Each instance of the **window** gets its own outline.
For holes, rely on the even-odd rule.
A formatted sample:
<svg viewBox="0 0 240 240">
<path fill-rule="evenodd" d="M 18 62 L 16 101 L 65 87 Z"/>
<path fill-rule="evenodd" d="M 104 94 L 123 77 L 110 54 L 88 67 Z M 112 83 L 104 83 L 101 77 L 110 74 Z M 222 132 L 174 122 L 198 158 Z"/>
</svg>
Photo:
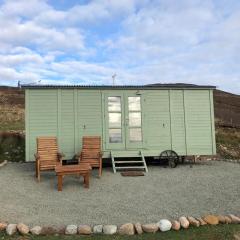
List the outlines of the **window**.
<svg viewBox="0 0 240 240">
<path fill-rule="evenodd" d="M 109 129 L 109 142 L 112 143 L 121 143 L 122 141 L 122 121 L 121 102 L 121 98 L 120 96 L 117 96 L 113 97 L 108 97 L 108 115 L 109 125 L 108 123 Z"/>
<path fill-rule="evenodd" d="M 128 97 L 128 105 L 129 123 L 129 138 L 130 142 L 141 142 L 142 140 L 142 128 L 141 109 L 141 97 L 139 96 L 137 97 Z"/>
</svg>

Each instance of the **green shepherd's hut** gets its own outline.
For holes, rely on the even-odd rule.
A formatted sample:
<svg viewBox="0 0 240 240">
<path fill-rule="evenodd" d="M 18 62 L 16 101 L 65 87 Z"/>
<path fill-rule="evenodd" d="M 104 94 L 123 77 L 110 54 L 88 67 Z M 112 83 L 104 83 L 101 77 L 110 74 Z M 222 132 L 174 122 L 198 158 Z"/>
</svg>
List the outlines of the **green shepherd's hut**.
<svg viewBox="0 0 240 240">
<path fill-rule="evenodd" d="M 213 95 L 214 86 L 203 86 L 188 84 L 155 84 L 151 85 L 131 86 L 118 86 L 44 85 L 24 85 L 26 101 L 26 161 L 33 161 L 36 150 L 36 137 L 41 136 L 56 136 L 60 149 L 65 155 L 65 159 L 70 159 L 81 150 L 82 136 L 101 136 L 102 144 L 103 158 L 111 158 L 115 169 L 117 158 L 128 157 L 140 157 L 144 164 L 146 156 L 157 157 L 174 153 L 179 156 L 198 155 L 216 155 L 214 118 Z"/>
</svg>

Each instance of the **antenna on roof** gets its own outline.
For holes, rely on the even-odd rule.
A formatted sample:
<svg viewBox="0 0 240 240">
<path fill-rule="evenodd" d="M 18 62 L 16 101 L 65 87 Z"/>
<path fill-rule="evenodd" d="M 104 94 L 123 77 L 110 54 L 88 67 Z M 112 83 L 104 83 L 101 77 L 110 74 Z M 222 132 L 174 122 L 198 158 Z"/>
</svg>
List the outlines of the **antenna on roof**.
<svg viewBox="0 0 240 240">
<path fill-rule="evenodd" d="M 40 80 L 39 80 L 36 82 L 24 83 L 24 85 L 36 85 L 40 83 L 42 81 Z M 18 81 L 18 86 L 20 89 L 22 84 L 21 81 Z"/>
<path fill-rule="evenodd" d="M 112 74 L 112 80 L 113 80 L 112 84 L 114 87 L 115 83 L 115 79 L 117 75 L 115 72 L 113 76 Z"/>
</svg>

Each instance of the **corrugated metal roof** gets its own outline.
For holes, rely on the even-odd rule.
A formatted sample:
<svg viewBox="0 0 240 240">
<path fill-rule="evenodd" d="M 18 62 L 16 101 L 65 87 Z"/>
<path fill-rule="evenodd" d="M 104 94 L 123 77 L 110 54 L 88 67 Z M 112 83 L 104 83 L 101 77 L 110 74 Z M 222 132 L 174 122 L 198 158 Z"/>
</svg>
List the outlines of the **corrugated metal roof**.
<svg viewBox="0 0 240 240">
<path fill-rule="evenodd" d="M 21 87 L 25 89 L 40 89 L 65 88 L 69 89 L 73 88 L 82 89 L 215 89 L 216 87 L 217 86 L 201 85 L 188 84 L 180 83 L 171 83 L 167 84 L 155 83 L 157 84 L 139 85 L 44 85 L 40 84 L 36 85 L 22 85 Z"/>
</svg>

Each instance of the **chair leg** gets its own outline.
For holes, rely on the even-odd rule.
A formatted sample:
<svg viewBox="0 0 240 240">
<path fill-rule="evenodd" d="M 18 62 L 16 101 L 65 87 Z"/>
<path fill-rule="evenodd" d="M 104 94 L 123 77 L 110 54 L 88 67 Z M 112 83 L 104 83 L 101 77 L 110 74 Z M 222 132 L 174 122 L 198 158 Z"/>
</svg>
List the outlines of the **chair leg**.
<svg viewBox="0 0 240 240">
<path fill-rule="evenodd" d="M 99 166 L 99 179 L 102 175 L 102 161 L 101 159 Z"/>
<path fill-rule="evenodd" d="M 89 188 L 89 180 L 90 176 L 88 175 L 90 175 L 89 172 L 83 175 L 84 179 L 84 186 L 85 188 Z"/>
<path fill-rule="evenodd" d="M 38 182 L 40 182 L 40 170 L 38 173 Z"/>
<path fill-rule="evenodd" d="M 40 166 L 38 160 L 36 163 L 36 177 L 38 181 L 39 183 L 40 181 Z"/>
</svg>

